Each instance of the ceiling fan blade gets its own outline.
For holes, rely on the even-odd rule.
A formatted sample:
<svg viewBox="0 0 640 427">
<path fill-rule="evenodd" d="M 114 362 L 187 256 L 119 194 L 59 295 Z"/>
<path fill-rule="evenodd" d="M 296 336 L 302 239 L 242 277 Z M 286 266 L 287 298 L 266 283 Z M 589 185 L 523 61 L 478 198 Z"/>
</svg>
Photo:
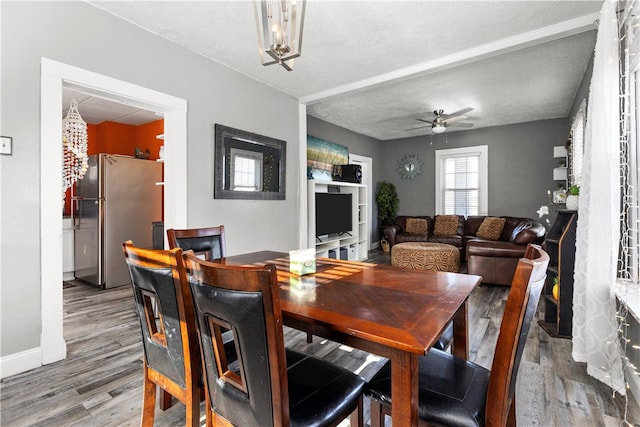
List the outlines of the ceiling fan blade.
<svg viewBox="0 0 640 427">
<path fill-rule="evenodd" d="M 443 113 L 442 118 L 446 120 L 459 116 L 463 116 L 468 112 L 472 111 L 474 109 L 471 107 L 467 107 L 453 113 L 448 114 L 444 114 Z"/>
<path fill-rule="evenodd" d="M 457 122 L 451 123 L 447 122 L 447 126 L 453 126 L 469 128 L 474 126 L 475 125 L 471 123 Z"/>
<path fill-rule="evenodd" d="M 447 124 L 451 124 L 455 122 L 468 119 L 468 117 L 464 115 L 460 115 L 456 116 L 448 118 L 445 120 Z"/>
<path fill-rule="evenodd" d="M 409 131 L 414 130 L 426 128 L 431 126 L 429 125 L 427 126 L 422 126 L 413 128 L 405 129 L 405 131 Z"/>
<path fill-rule="evenodd" d="M 415 120 L 417 120 L 418 121 L 431 124 L 432 122 L 432 120 L 421 119 L 419 118 Z"/>
</svg>

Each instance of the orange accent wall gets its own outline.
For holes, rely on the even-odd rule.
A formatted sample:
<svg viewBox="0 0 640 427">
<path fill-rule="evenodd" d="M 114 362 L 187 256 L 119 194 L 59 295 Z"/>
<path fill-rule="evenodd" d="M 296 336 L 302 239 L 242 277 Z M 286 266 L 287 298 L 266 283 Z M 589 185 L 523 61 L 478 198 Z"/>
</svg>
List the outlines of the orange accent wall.
<svg viewBox="0 0 640 427">
<path fill-rule="evenodd" d="M 148 158 L 155 160 L 159 158 L 159 152 L 160 148 L 164 143 L 164 141 L 156 138 L 157 135 L 164 134 L 164 119 L 137 126 L 136 129 L 136 138 L 135 138 L 137 146 L 144 150 L 148 148 L 150 151 L 150 157 Z"/>
<path fill-rule="evenodd" d="M 159 158 L 159 150 L 164 141 L 156 138 L 157 135 L 164 133 L 164 119 L 137 126 L 123 124 L 107 121 L 95 125 L 87 124 L 87 131 L 88 140 L 87 145 L 87 151 L 88 155 L 103 153 L 135 156 L 135 148 L 137 147 L 143 151 L 148 149 L 150 153 L 149 159 L 154 160 Z M 63 215 L 69 215 L 71 207 L 71 200 L 70 190 L 66 191 L 64 209 Z"/>
<path fill-rule="evenodd" d="M 97 142 L 98 134 L 98 126 L 96 125 L 88 124 L 87 127 L 88 140 L 87 143 L 87 151 L 88 155 L 99 154 Z"/>
<path fill-rule="evenodd" d="M 135 155 L 136 133 L 136 126 L 128 125 L 108 121 L 98 124 L 97 144 L 99 153 L 119 154 L 133 156 Z"/>
</svg>

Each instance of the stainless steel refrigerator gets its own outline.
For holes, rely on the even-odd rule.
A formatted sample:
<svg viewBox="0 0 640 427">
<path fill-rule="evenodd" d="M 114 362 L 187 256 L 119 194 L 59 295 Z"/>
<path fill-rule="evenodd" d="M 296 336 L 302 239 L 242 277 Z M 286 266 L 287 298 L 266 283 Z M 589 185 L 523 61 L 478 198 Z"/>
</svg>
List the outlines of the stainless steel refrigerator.
<svg viewBox="0 0 640 427">
<path fill-rule="evenodd" d="M 89 167 L 83 179 L 78 181 L 73 199 L 75 204 L 74 223 L 75 277 L 89 283 L 105 288 L 120 286 L 129 284 L 130 280 L 122 249 L 122 243 L 130 239 L 138 247 L 152 247 L 152 223 L 162 220 L 162 186 L 155 184 L 162 181 L 162 165 L 156 161 L 137 159 L 132 157 L 104 154 L 89 156 Z"/>
</svg>

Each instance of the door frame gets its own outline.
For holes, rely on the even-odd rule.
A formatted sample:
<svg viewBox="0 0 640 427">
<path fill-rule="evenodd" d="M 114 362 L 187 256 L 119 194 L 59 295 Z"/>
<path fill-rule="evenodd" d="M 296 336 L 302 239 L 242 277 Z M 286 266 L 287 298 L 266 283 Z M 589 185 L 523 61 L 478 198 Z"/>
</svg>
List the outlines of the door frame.
<svg viewBox="0 0 640 427">
<path fill-rule="evenodd" d="M 42 364 L 48 364 L 66 358 L 66 345 L 63 334 L 62 199 L 61 183 L 62 171 L 62 145 L 60 139 L 62 132 L 61 115 L 63 86 L 94 96 L 164 114 L 165 140 L 165 159 L 164 214 L 165 228 L 185 228 L 187 215 L 187 101 L 179 98 L 43 57 L 41 63 L 40 132 L 40 204 L 41 328 L 40 347 Z"/>
</svg>

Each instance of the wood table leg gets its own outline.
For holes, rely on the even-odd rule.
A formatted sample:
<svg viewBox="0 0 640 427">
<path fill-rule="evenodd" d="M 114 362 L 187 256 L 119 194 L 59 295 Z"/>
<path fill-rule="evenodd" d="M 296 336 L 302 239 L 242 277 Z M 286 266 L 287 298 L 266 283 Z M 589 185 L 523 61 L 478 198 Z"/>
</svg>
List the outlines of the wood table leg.
<svg viewBox="0 0 640 427">
<path fill-rule="evenodd" d="M 418 426 L 418 355 L 394 349 L 392 353 L 391 362 L 391 391 L 392 401 L 391 410 L 392 422 L 394 426 Z"/>
<path fill-rule="evenodd" d="M 455 315 L 453 319 L 453 333 L 452 354 L 458 357 L 468 360 L 469 356 L 469 347 L 468 324 L 468 300 L 466 300 Z"/>
</svg>

